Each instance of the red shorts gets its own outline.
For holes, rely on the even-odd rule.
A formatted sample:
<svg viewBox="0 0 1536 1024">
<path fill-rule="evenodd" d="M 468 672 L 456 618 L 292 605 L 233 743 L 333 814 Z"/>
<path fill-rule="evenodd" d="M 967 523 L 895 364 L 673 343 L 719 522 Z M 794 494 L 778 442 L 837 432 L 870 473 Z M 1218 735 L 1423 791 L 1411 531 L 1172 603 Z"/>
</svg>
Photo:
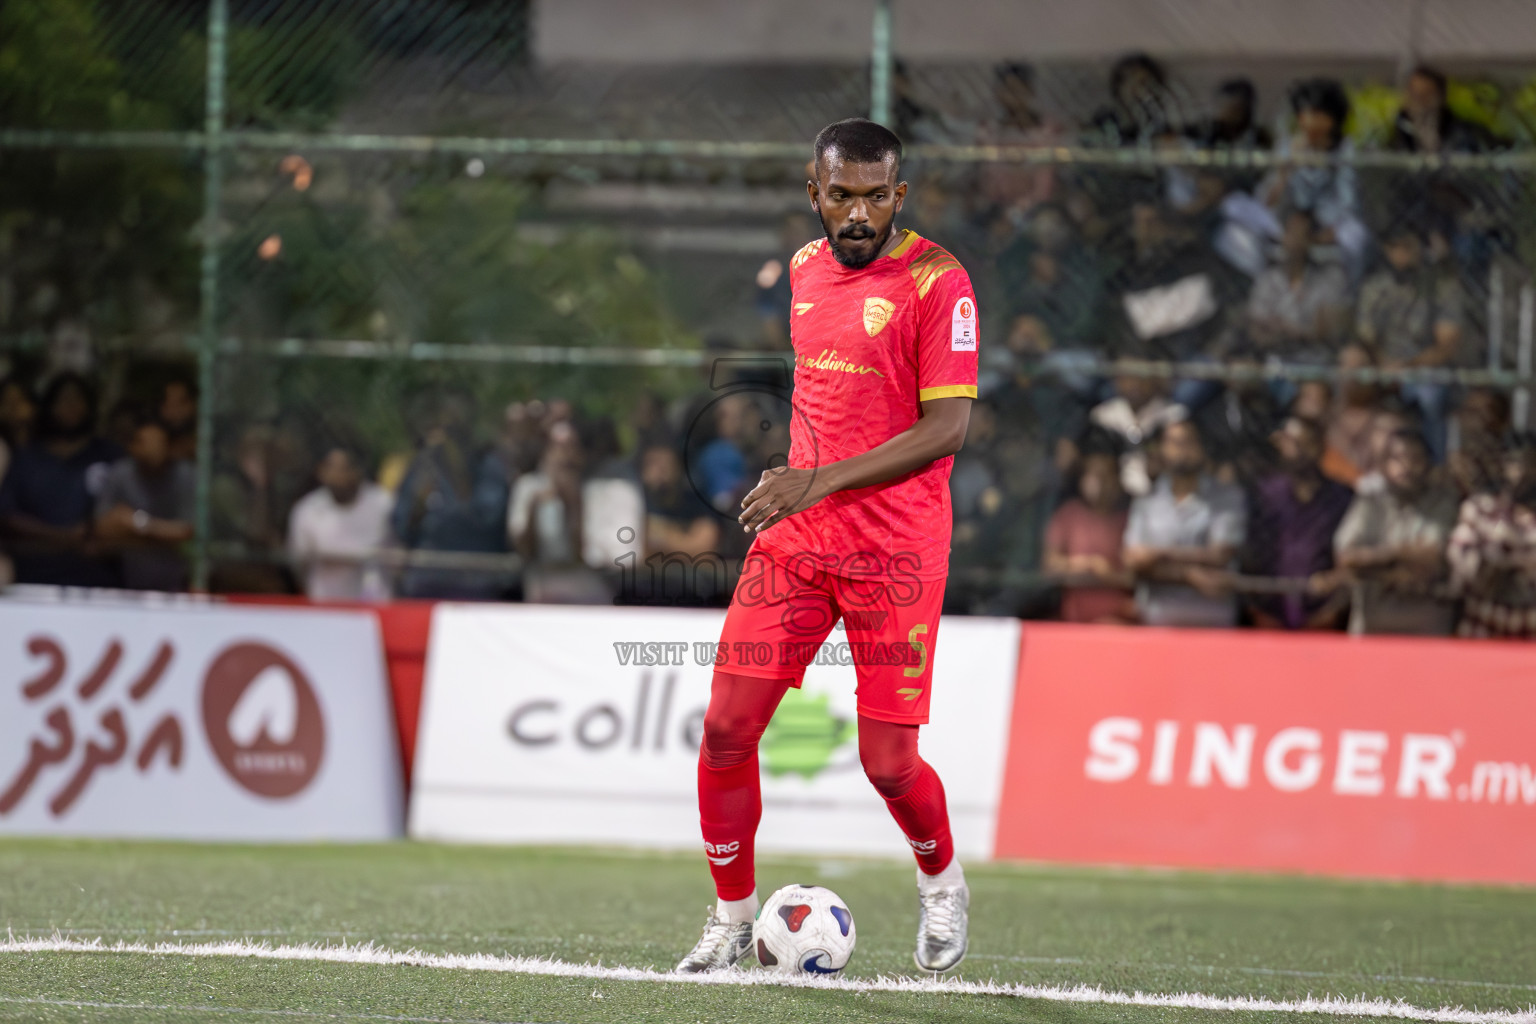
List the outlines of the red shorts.
<svg viewBox="0 0 1536 1024">
<path fill-rule="evenodd" d="M 944 580 L 869 581 L 834 575 L 818 568 L 813 556 L 786 557 L 754 545 L 747 558 L 724 623 L 715 664 L 718 671 L 763 678 L 786 679 L 799 688 L 806 668 L 814 662 L 856 665 L 858 714 L 903 725 L 928 722 L 933 660 L 944 590 Z M 836 626 L 840 634 L 823 647 Z"/>
</svg>

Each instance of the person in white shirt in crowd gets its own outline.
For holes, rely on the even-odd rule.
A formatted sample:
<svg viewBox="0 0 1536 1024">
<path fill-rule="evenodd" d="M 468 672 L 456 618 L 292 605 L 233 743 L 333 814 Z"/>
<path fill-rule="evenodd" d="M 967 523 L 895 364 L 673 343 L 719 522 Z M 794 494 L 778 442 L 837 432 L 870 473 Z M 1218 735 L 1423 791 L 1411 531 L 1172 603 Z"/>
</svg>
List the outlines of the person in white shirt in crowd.
<svg viewBox="0 0 1536 1024">
<path fill-rule="evenodd" d="M 569 420 L 559 420 L 549 428 L 547 443 L 536 470 L 520 475 L 513 486 L 507 515 L 507 533 L 512 546 L 524 560 L 523 595 L 525 601 L 540 603 L 608 604 L 613 600 L 612 581 L 605 576 L 627 565 L 632 572 L 640 550 L 644 503 L 639 483 L 628 479 L 590 475 L 586 466 L 587 453 L 577 429 Z"/>
<path fill-rule="evenodd" d="M 333 444 L 321 457 L 316 475 L 321 486 L 298 501 L 290 514 L 288 549 L 310 599 L 317 601 L 382 601 L 391 597 L 387 580 L 380 568 L 361 559 L 390 543 L 388 520 L 394 501 L 392 493 L 366 479 L 360 455 L 347 447 Z"/>
<path fill-rule="evenodd" d="M 1255 279 L 1246 311 L 1248 341 L 1256 358 L 1276 358 L 1287 363 L 1331 365 L 1336 359 L 1350 314 L 1349 280 L 1342 266 L 1320 263 L 1312 258 L 1312 243 L 1319 226 L 1314 212 L 1297 208 L 1286 212 L 1278 260 Z"/>
<path fill-rule="evenodd" d="M 1121 487 L 1129 496 L 1138 497 L 1151 493 L 1154 474 L 1152 468 L 1156 453 L 1148 450 L 1151 441 L 1169 424 L 1188 420 L 1190 414 L 1185 407 L 1166 398 L 1164 382 L 1148 377 L 1122 376 L 1114 379 L 1115 396 L 1092 408 L 1089 417 L 1091 423 L 1112 433 L 1125 442 L 1125 453 L 1121 458 Z"/>
<path fill-rule="evenodd" d="M 1243 491 L 1210 477 L 1204 441 L 1195 422 L 1187 420 L 1165 425 L 1159 437 L 1163 470 L 1151 492 L 1133 501 L 1124 539 L 1123 563 L 1137 578 L 1136 601 L 1141 620 L 1148 625 L 1223 628 L 1237 625 L 1237 603 L 1228 583 L 1238 552 L 1246 540 L 1247 512 Z"/>
<path fill-rule="evenodd" d="M 1335 583 L 1360 585 L 1352 605 L 1351 632 L 1449 635 L 1454 621 L 1454 607 L 1431 592 L 1444 576 L 1446 546 L 1459 514 L 1456 493 L 1433 478 L 1429 448 L 1421 433 L 1402 428 L 1386 438 L 1378 485 L 1359 491 L 1334 535 Z"/>
</svg>

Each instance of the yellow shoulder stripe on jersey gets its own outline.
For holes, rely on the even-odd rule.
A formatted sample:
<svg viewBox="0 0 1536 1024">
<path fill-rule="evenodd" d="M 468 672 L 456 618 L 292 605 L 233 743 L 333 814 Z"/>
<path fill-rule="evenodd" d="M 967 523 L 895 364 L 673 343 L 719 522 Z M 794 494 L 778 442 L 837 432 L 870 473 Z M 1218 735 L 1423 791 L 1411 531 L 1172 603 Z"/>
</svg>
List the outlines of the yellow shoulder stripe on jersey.
<svg viewBox="0 0 1536 1024">
<path fill-rule="evenodd" d="M 807 243 L 791 258 L 791 268 L 797 268 L 818 253 L 825 242 L 824 238 Z"/>
<path fill-rule="evenodd" d="M 943 398 L 958 397 L 977 398 L 979 392 L 976 385 L 948 385 L 920 389 L 918 396 L 920 401 L 925 401 Z"/>
<path fill-rule="evenodd" d="M 926 297 L 927 293 L 935 282 L 946 273 L 952 270 L 962 269 L 960 264 L 950 253 L 939 247 L 934 247 L 913 260 L 909 267 L 920 298 Z"/>
<path fill-rule="evenodd" d="M 952 270 L 961 269 L 959 263 L 952 260 L 927 269 L 921 272 L 914 271 L 914 280 L 920 298 L 924 298 L 935 282 L 946 273 Z"/>
<path fill-rule="evenodd" d="M 914 258 L 911 265 L 915 266 L 928 264 L 946 257 L 952 258 L 948 251 L 939 246 L 935 245 Z"/>
<path fill-rule="evenodd" d="M 888 258 L 898 258 L 905 254 L 921 238 L 918 234 L 910 229 L 904 229 L 904 238 L 893 251 L 888 254 Z"/>
</svg>

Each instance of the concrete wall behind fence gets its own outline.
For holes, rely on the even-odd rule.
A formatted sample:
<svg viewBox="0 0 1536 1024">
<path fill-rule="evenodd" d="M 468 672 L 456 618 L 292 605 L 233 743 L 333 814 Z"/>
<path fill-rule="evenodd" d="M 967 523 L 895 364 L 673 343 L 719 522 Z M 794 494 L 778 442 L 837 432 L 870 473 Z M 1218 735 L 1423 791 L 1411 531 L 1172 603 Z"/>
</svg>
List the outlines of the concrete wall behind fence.
<svg viewBox="0 0 1536 1024">
<path fill-rule="evenodd" d="M 905 58 L 939 60 L 1025 58 L 1044 59 L 1100 58 L 1138 48 L 1169 57 L 1254 56 L 1396 60 L 1411 52 L 1435 59 L 1521 59 L 1536 55 L 1536 1 L 1520 0 L 895 0 L 896 49 Z M 534 52 L 545 61 L 622 61 L 627 63 L 864 62 L 869 55 L 872 0 L 536 0 Z"/>
</svg>

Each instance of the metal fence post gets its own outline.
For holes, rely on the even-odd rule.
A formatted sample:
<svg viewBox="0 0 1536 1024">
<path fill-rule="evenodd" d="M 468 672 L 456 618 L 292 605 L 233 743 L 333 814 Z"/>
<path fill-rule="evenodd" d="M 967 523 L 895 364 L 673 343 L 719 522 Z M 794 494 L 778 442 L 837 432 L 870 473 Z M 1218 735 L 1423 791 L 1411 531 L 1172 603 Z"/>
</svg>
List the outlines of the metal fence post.
<svg viewBox="0 0 1536 1024">
<path fill-rule="evenodd" d="M 890 127 L 892 109 L 891 84 L 893 67 L 892 46 L 892 0 L 876 0 L 872 24 L 871 97 L 869 119 Z"/>
<path fill-rule="evenodd" d="M 1513 392 L 1512 421 L 1515 429 L 1522 431 L 1528 429 L 1530 416 L 1530 388 L 1527 382 L 1532 370 L 1533 348 L 1533 337 L 1536 333 L 1536 291 L 1531 283 L 1525 283 L 1519 291 L 1517 351 L 1516 356 L 1516 368 L 1522 382 Z"/>
<path fill-rule="evenodd" d="M 200 322 L 198 353 L 199 398 L 198 402 L 193 590 L 206 592 L 209 581 L 210 504 L 214 449 L 215 362 L 218 344 L 218 287 L 225 94 L 228 0 L 209 0 L 206 106 L 203 142 L 205 187 L 201 237 Z"/>
<path fill-rule="evenodd" d="M 1502 363 L 1502 346 L 1504 315 L 1504 279 L 1501 267 L 1496 262 L 1489 270 L 1488 295 L 1487 368 L 1490 372 L 1500 370 Z"/>
</svg>

